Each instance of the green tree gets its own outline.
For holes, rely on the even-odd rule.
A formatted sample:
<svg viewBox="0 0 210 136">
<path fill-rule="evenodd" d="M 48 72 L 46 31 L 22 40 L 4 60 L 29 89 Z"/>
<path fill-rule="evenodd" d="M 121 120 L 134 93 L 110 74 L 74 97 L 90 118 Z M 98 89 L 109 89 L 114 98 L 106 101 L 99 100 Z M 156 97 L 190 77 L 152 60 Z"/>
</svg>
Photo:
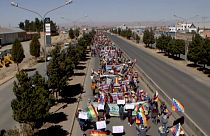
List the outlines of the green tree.
<svg viewBox="0 0 210 136">
<path fill-rule="evenodd" d="M 24 26 L 25 30 L 25 31 L 29 31 L 30 27 L 30 21 L 29 20 L 25 20 L 24 24 L 25 22 L 25 28 Z"/>
<path fill-rule="evenodd" d="M 19 24 L 19 28 L 23 30 L 25 29 L 24 22 L 20 22 Z"/>
<path fill-rule="evenodd" d="M 52 58 L 48 66 L 48 75 L 49 79 L 48 82 L 49 88 L 51 88 L 52 89 L 54 93 L 56 98 L 58 98 L 59 95 L 63 90 L 66 87 L 69 77 L 73 75 L 74 64 L 72 56 L 74 55 L 72 54 L 68 54 L 73 52 L 69 52 L 69 48 L 71 48 L 71 45 L 68 49 L 67 47 L 67 51 L 65 50 L 61 50 L 59 46 L 55 46 L 57 47 L 52 51 Z"/>
<path fill-rule="evenodd" d="M 21 63 L 25 57 L 24 52 L 22 45 L 19 40 L 15 40 L 15 41 L 12 47 L 12 54 L 11 52 L 13 60 L 17 65 L 18 71 L 19 73 L 19 63 Z"/>
<path fill-rule="evenodd" d="M 79 28 L 78 28 L 74 30 L 74 34 L 76 38 L 78 38 L 80 33 L 80 32 Z"/>
<path fill-rule="evenodd" d="M 31 43 L 30 44 L 30 54 L 33 56 L 37 59 L 39 56 L 40 58 L 40 47 L 41 45 L 39 41 L 38 36 L 34 36 L 32 39 Z"/>
<path fill-rule="evenodd" d="M 160 50 L 161 51 L 165 51 L 166 52 L 169 41 L 172 39 L 171 36 L 169 36 L 161 35 L 156 41 L 156 48 Z"/>
<path fill-rule="evenodd" d="M 151 28 L 150 31 L 149 35 L 150 37 L 149 36 L 150 41 L 149 44 L 154 44 L 155 42 L 154 32 Z"/>
<path fill-rule="evenodd" d="M 16 98 L 12 100 L 11 105 L 13 112 L 13 119 L 20 123 L 24 123 L 28 124 L 33 128 L 38 123 L 42 122 L 43 120 L 48 114 L 50 106 L 50 95 L 46 85 L 45 82 L 44 78 L 37 72 L 31 77 L 29 77 L 27 73 L 26 73 L 22 71 L 16 75 L 17 81 L 17 83 L 15 80 L 14 84 L 13 91 L 16 97 Z"/>
<path fill-rule="evenodd" d="M 195 63 L 193 64 L 197 64 L 201 58 L 200 57 L 202 56 L 202 52 L 204 51 L 203 49 L 205 42 L 203 38 L 198 34 L 194 34 L 196 35 L 192 38 L 192 41 L 189 45 L 189 50 L 187 58 L 191 61 Z"/>
<path fill-rule="evenodd" d="M 70 39 L 74 39 L 75 38 L 73 29 L 71 28 L 69 31 L 69 35 Z"/>
<path fill-rule="evenodd" d="M 136 43 L 139 43 L 140 41 L 140 37 L 137 33 L 136 35 Z"/>
<path fill-rule="evenodd" d="M 147 48 L 148 46 L 149 48 L 150 40 L 150 33 L 149 29 L 146 29 L 144 32 L 143 37 L 143 41 Z"/>
<path fill-rule="evenodd" d="M 121 28 L 118 28 L 117 31 L 118 34 L 121 35 L 121 30 L 122 32 Z"/>
</svg>

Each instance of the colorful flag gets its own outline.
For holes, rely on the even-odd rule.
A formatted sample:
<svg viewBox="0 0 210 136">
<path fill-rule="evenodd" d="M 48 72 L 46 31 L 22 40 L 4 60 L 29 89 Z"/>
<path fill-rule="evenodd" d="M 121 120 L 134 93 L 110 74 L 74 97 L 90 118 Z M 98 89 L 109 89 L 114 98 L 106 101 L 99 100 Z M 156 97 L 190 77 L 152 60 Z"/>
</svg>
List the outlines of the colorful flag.
<svg viewBox="0 0 210 136">
<path fill-rule="evenodd" d="M 134 111 L 137 112 L 143 112 L 144 114 L 145 111 L 144 106 L 139 104 L 138 104 L 134 107 Z"/>
<path fill-rule="evenodd" d="M 119 80 L 117 76 L 115 79 L 115 84 L 118 85 L 119 84 Z"/>
<path fill-rule="evenodd" d="M 156 91 L 153 97 L 153 101 L 154 101 L 158 102 L 159 100 L 158 94 L 159 95 L 157 91 Z"/>
<path fill-rule="evenodd" d="M 184 106 L 177 100 L 173 98 L 172 105 L 172 111 L 175 111 L 184 112 Z"/>
<path fill-rule="evenodd" d="M 135 112 L 139 112 L 140 105 L 138 104 L 137 103 L 134 109 Z"/>
<path fill-rule="evenodd" d="M 139 118 L 141 125 L 142 123 L 145 127 L 146 126 L 148 125 L 148 121 L 146 116 L 145 116 L 144 112 L 138 112 L 137 115 L 138 120 Z"/>
<path fill-rule="evenodd" d="M 94 106 L 91 104 L 87 107 L 87 110 L 89 118 L 92 118 L 90 119 L 95 118 L 98 116 L 98 113 Z"/>
<path fill-rule="evenodd" d="M 184 134 L 184 132 L 181 127 L 181 124 L 180 123 L 176 125 L 171 128 L 172 135 L 175 136 L 180 136 L 180 134 Z"/>
<path fill-rule="evenodd" d="M 122 91 L 124 92 L 128 92 L 128 89 L 127 85 L 122 85 Z"/>
<path fill-rule="evenodd" d="M 90 130 L 90 136 L 107 136 L 106 132 L 97 130 Z"/>
<path fill-rule="evenodd" d="M 105 96 L 101 95 L 100 96 L 98 99 L 98 103 L 99 103 L 103 104 L 104 102 L 104 97 Z"/>
</svg>

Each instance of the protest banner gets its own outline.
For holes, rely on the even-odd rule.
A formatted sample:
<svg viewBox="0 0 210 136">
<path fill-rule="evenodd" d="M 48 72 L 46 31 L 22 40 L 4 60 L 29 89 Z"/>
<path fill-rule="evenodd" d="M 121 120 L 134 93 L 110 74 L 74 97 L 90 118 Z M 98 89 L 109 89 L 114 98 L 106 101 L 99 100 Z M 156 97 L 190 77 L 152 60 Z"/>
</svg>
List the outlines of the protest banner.
<svg viewBox="0 0 210 136">
<path fill-rule="evenodd" d="M 87 112 L 79 112 L 79 114 L 78 118 L 82 119 L 86 119 L 84 120 L 88 119 L 88 117 Z"/>
<path fill-rule="evenodd" d="M 104 104 L 98 104 L 98 110 L 104 110 Z"/>
<path fill-rule="evenodd" d="M 130 103 L 125 105 L 125 109 L 134 109 L 134 104 Z"/>
<path fill-rule="evenodd" d="M 120 105 L 122 104 L 123 106 L 125 104 L 125 100 L 117 100 L 117 104 Z"/>
<path fill-rule="evenodd" d="M 110 93 L 113 99 L 113 101 L 117 101 L 118 99 L 118 97 L 122 97 L 123 95 L 123 93 Z"/>
<path fill-rule="evenodd" d="M 106 128 L 106 121 L 97 121 L 96 124 L 97 130 L 98 130 Z"/>
<path fill-rule="evenodd" d="M 124 133 L 124 126 L 112 126 L 112 133 L 116 134 L 123 133 Z"/>
</svg>

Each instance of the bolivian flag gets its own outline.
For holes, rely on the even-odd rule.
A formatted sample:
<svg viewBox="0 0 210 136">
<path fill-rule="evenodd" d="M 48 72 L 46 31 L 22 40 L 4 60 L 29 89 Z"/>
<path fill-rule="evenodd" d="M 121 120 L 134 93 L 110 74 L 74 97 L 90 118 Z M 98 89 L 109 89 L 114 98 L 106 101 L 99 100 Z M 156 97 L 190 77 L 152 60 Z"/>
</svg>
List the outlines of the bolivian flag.
<svg viewBox="0 0 210 136">
<path fill-rule="evenodd" d="M 184 112 L 184 107 L 179 101 L 174 98 L 173 97 L 172 104 L 172 111 L 175 111 Z"/>
<path fill-rule="evenodd" d="M 107 136 L 106 132 L 97 130 L 90 130 L 90 136 Z"/>
</svg>

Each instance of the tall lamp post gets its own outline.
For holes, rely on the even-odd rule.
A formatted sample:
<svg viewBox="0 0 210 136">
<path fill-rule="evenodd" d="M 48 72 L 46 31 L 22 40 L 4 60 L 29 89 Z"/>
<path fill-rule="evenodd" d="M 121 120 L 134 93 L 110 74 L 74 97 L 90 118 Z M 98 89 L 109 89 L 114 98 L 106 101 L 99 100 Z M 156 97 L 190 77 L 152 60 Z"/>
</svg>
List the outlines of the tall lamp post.
<svg viewBox="0 0 210 136">
<path fill-rule="evenodd" d="M 183 18 L 183 17 L 180 17 L 176 15 L 173 15 L 173 17 L 178 18 L 178 19 L 182 19 L 186 23 L 186 28 L 187 28 L 187 24 L 189 19 L 192 19 L 198 17 L 199 15 L 195 15 L 196 16 L 190 17 L 190 18 Z M 185 60 L 187 62 L 187 54 L 188 54 L 188 44 L 189 44 L 189 40 L 187 35 L 187 39 L 185 39 Z M 176 30 L 176 31 L 178 31 Z M 176 33 L 177 34 L 177 32 Z M 176 25 L 177 25 L 177 24 Z M 177 29 L 177 28 L 176 28 Z"/>
<path fill-rule="evenodd" d="M 63 4 L 48 11 L 44 14 L 42 15 L 39 13 L 30 9 L 23 7 L 19 6 L 19 4 L 15 2 L 11 2 L 12 7 L 13 6 L 29 12 L 31 12 L 39 16 L 41 19 L 43 23 L 43 32 L 44 38 L 43 36 L 44 41 L 43 46 L 44 46 L 44 50 L 45 64 L 45 79 L 46 81 L 48 77 L 47 74 L 47 56 L 46 41 L 45 26 L 45 19 L 47 15 L 51 12 L 63 7 L 72 3 L 73 1 L 74 0 L 69 0 L 64 3 L 66 4 Z"/>
</svg>

